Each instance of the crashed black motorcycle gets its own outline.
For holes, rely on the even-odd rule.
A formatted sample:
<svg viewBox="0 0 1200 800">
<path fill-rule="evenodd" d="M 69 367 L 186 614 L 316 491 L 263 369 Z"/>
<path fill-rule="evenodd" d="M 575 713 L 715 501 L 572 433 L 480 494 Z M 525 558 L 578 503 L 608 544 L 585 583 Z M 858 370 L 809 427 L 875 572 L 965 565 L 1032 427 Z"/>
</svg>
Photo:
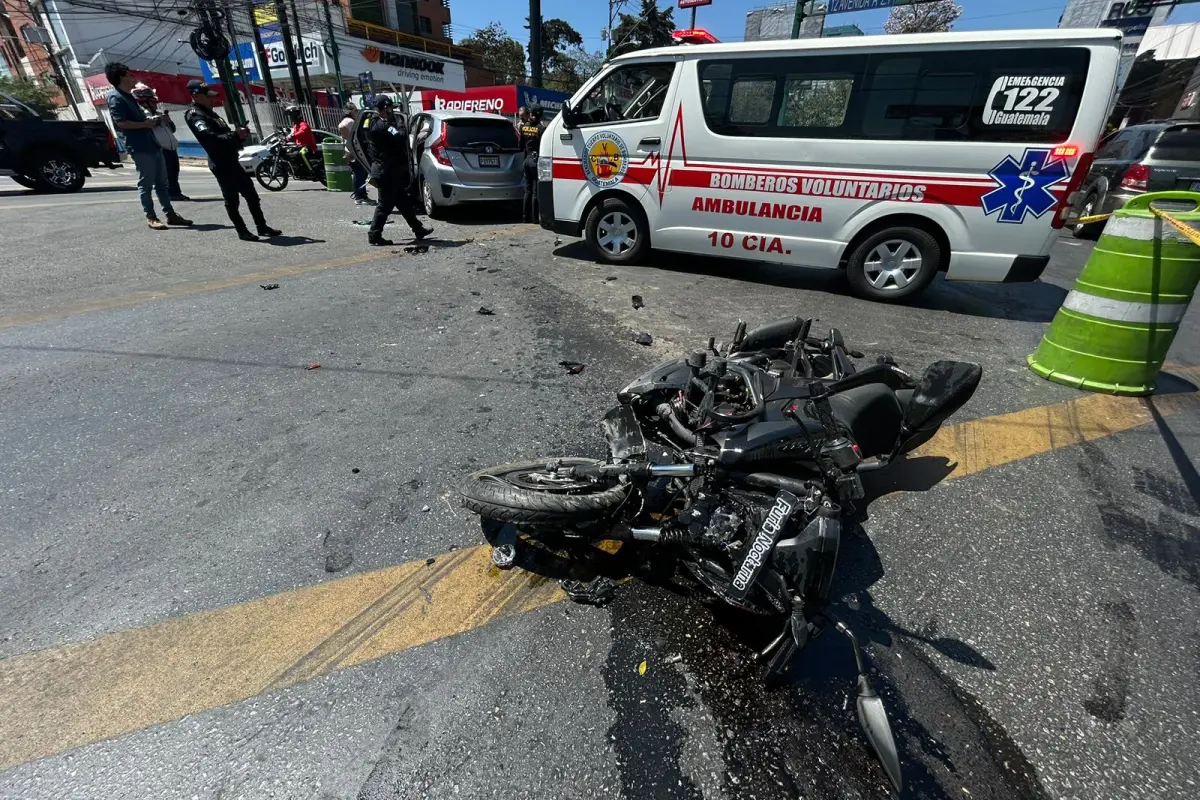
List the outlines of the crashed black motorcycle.
<svg viewBox="0 0 1200 800">
<path fill-rule="evenodd" d="M 281 191 L 286 188 L 291 178 L 315 181 L 324 185 L 326 181 L 324 165 L 321 152 L 307 154 L 308 164 L 306 164 L 300 146 L 283 140 L 272 143 L 268 154 L 257 166 L 254 173 L 256 180 L 266 189 L 272 191 Z"/>
<path fill-rule="evenodd" d="M 883 705 L 867 678 L 862 651 L 854 634 L 829 608 L 843 520 L 864 497 L 861 473 L 884 467 L 934 436 L 941 424 L 972 396 L 983 374 L 979 364 L 939 360 L 917 380 L 888 359 L 858 370 L 852 362 L 863 355 L 847 348 L 837 328 L 823 338 L 810 337 L 812 320 L 791 317 L 748 331 L 741 322 L 727 347 L 710 339 L 706 348 L 654 367 L 617 393 L 619 402 L 601 421 L 611 451 L 608 459 L 552 458 L 491 468 L 473 474 L 461 487 L 463 506 L 486 519 L 513 524 L 534 541 L 627 541 L 665 553 L 719 600 L 749 612 L 780 617 L 782 630 L 761 653 L 768 679 L 781 677 L 793 655 L 830 626 L 850 639 L 858 671 L 858 715 L 863 729 L 897 790 L 901 784 L 899 759 Z M 501 567 L 513 565 L 520 538 L 494 547 L 493 560 Z"/>
</svg>

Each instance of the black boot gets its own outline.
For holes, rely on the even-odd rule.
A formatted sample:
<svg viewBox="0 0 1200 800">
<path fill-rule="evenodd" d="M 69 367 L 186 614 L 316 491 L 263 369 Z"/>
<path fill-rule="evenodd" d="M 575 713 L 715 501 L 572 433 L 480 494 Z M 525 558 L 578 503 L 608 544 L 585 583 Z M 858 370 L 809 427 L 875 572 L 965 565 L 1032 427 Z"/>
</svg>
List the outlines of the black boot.
<svg viewBox="0 0 1200 800">
<path fill-rule="evenodd" d="M 259 241 L 259 238 L 246 227 L 239 227 L 237 231 L 239 238 L 244 241 Z"/>
<path fill-rule="evenodd" d="M 264 223 L 257 227 L 257 232 L 259 236 L 266 237 L 274 237 L 279 236 L 283 233 L 281 231 L 270 227 Z"/>
<path fill-rule="evenodd" d="M 368 235 L 368 244 L 372 246 L 394 246 L 394 241 L 384 238 L 380 235 Z"/>
<path fill-rule="evenodd" d="M 432 235 L 435 232 L 433 228 L 419 224 L 413 227 L 414 239 L 418 242 Z"/>
</svg>

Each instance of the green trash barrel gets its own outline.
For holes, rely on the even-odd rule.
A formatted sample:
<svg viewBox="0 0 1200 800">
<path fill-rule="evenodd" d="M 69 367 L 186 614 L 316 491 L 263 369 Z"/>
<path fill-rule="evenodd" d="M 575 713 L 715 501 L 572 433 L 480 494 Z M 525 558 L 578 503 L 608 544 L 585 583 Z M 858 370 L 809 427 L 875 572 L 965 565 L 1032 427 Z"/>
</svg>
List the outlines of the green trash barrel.
<svg viewBox="0 0 1200 800">
<path fill-rule="evenodd" d="M 353 188 L 353 179 L 351 170 L 345 159 L 344 145 L 342 140 L 330 137 L 319 145 L 323 155 L 323 160 L 326 177 L 326 187 L 328 191 L 343 192 L 351 192 Z"/>
<path fill-rule="evenodd" d="M 1151 204 L 1189 226 L 1200 227 L 1200 192 L 1168 191 L 1137 196 L 1112 215 L 1084 268 L 1028 364 L 1033 371 L 1051 381 L 1091 391 L 1121 395 L 1147 395 L 1154 391 L 1157 376 L 1200 279 L 1200 248 L 1167 221 L 1150 212 Z M 1171 201 L 1170 206 L 1191 205 L 1190 211 L 1175 211 L 1162 201 Z"/>
</svg>

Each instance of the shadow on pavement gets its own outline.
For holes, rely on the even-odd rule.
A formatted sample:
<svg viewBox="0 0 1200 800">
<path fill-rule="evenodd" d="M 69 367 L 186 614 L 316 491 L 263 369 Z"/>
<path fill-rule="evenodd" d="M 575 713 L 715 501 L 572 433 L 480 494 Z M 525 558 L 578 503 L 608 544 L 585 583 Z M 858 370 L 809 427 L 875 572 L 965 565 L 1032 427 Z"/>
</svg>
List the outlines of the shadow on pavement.
<svg viewBox="0 0 1200 800">
<path fill-rule="evenodd" d="M 260 239 L 261 242 L 267 244 L 278 247 L 290 247 L 314 244 L 325 243 L 326 240 L 312 238 L 305 236 L 295 236 L 283 235 L 274 237 L 264 238 Z"/>
<path fill-rule="evenodd" d="M 1067 294 L 1067 290 L 1053 284 L 1040 282 L 1013 284 L 962 283 L 948 281 L 940 274 L 923 294 L 898 304 L 924 309 L 1029 322 L 1050 322 Z M 723 278 L 735 277 L 742 281 L 781 288 L 849 295 L 849 287 L 843 271 L 747 261 L 736 261 L 707 256 L 652 251 L 645 259 L 645 266 L 666 271 Z M 584 241 L 573 241 L 554 249 L 555 256 L 598 263 L 590 247 Z"/>
</svg>

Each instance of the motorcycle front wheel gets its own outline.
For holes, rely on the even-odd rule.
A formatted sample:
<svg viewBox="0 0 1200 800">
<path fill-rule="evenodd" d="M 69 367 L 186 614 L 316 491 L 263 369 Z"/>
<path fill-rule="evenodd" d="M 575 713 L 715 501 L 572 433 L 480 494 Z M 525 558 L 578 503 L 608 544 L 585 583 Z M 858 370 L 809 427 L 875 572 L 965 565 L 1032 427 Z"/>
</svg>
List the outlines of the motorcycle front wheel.
<svg viewBox="0 0 1200 800">
<path fill-rule="evenodd" d="M 276 158 L 268 158 L 259 163 L 255 171 L 255 178 L 264 188 L 270 191 L 282 191 L 288 185 L 288 176 L 286 168 L 280 165 Z"/>
<path fill-rule="evenodd" d="M 597 484 L 569 476 L 569 467 L 602 463 L 592 459 L 576 458 L 548 458 L 539 461 L 496 466 L 472 474 L 460 487 L 462 506 L 484 518 L 503 522 L 572 524 L 598 520 L 611 516 L 627 500 L 631 487 L 614 480 Z"/>
</svg>

